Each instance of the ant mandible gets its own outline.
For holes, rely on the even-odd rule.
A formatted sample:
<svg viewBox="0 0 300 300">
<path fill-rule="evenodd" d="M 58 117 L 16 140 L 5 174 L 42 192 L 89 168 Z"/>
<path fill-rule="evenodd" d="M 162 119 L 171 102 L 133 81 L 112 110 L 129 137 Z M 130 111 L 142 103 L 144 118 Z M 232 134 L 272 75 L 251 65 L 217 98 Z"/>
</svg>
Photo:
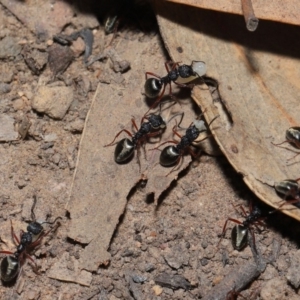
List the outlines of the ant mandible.
<svg viewBox="0 0 300 300">
<path fill-rule="evenodd" d="M 200 61 L 192 61 L 190 66 L 185 64 L 181 65 L 177 62 L 166 62 L 165 65 L 168 74 L 166 76 L 162 77 L 151 72 L 145 72 L 146 81 L 144 86 L 145 90 L 145 95 L 149 98 L 154 98 L 158 97 L 153 104 L 149 109 L 150 110 L 156 107 L 159 102 L 163 96 L 165 91 L 166 85 L 169 85 L 169 93 L 173 98 L 172 93 L 171 82 L 173 82 L 177 85 L 181 87 L 190 87 L 189 85 L 185 84 L 201 76 L 205 75 L 206 71 L 206 66 L 204 62 Z M 148 79 L 148 75 L 155 76 Z M 171 69 L 169 69 L 169 65 L 171 65 Z M 175 82 L 179 79 L 180 82 Z"/>
<path fill-rule="evenodd" d="M 240 221 L 236 219 L 232 218 L 228 218 L 224 224 L 223 229 L 220 240 L 218 246 L 223 238 L 224 238 L 227 227 L 229 221 L 233 222 L 237 224 L 232 228 L 231 235 L 231 239 L 232 245 L 234 249 L 240 251 L 245 248 L 248 242 L 248 232 L 250 231 L 253 241 L 254 248 L 255 246 L 255 238 L 253 229 L 253 225 L 257 227 L 257 224 L 263 226 L 265 225 L 261 222 L 264 218 L 260 209 L 256 206 L 253 207 L 251 202 L 249 210 L 249 214 L 247 214 L 244 208 L 240 205 L 243 216 L 245 219 L 244 221 Z"/>
<path fill-rule="evenodd" d="M 182 139 L 179 142 L 175 140 L 171 141 L 167 141 L 161 144 L 157 147 L 152 150 L 154 150 L 167 143 L 173 143 L 177 145 L 173 145 L 165 147 L 161 152 L 160 157 L 160 164 L 164 167 L 170 167 L 174 166 L 174 168 L 165 176 L 167 176 L 174 171 L 176 167 L 180 162 L 186 150 L 194 157 L 196 157 L 196 155 L 190 148 L 193 142 L 197 139 L 201 132 L 207 131 L 206 127 L 203 120 L 196 120 L 188 127 L 184 136 L 182 136 L 174 129 L 179 126 L 182 120 L 182 118 L 178 125 L 173 126 L 173 133 Z M 215 116 L 208 126 L 208 128 L 211 124 L 218 116 Z"/>
<path fill-rule="evenodd" d="M 293 152 L 297 154 L 292 157 L 288 159 L 288 161 L 293 159 L 299 155 L 300 155 L 300 152 L 297 152 L 291 149 L 280 146 L 281 145 L 285 143 L 289 143 L 294 144 L 299 150 L 300 148 L 300 127 L 291 127 L 287 130 L 286 131 L 286 140 L 278 144 L 276 144 L 272 142 L 273 145 L 280 147 Z"/>
<path fill-rule="evenodd" d="M 57 217 L 53 222 L 44 222 L 40 223 L 35 221 L 35 215 L 33 210 L 36 204 L 36 196 L 34 196 L 34 202 L 31 210 L 31 214 L 33 222 L 29 223 L 27 227 L 27 232 L 21 231 L 20 240 L 16 235 L 13 228 L 12 221 L 11 222 L 11 231 L 13 239 L 17 245 L 17 248 L 15 252 L 5 251 L 0 251 L 0 253 L 4 254 L 8 254 L 1 262 L 0 268 L 1 272 L 1 277 L 2 281 L 7 282 L 11 281 L 19 274 L 20 270 L 24 263 L 26 258 L 30 259 L 35 265 L 35 270 L 37 270 L 37 266 L 35 261 L 33 259 L 28 253 L 34 248 L 40 244 L 42 239 L 50 233 L 52 229 L 43 234 L 44 229 L 42 225 L 45 224 L 53 224 L 61 217 Z"/>
<path fill-rule="evenodd" d="M 123 129 L 119 132 L 117 134 L 112 142 L 104 146 L 105 147 L 112 146 L 119 135 L 123 132 L 127 133 L 131 138 L 131 140 L 127 138 L 120 140 L 117 144 L 115 149 L 114 158 L 116 163 L 123 163 L 127 161 L 133 154 L 135 149 L 139 150 L 139 148 L 147 139 L 147 138 L 159 135 L 166 126 L 166 123 L 160 115 L 151 114 L 148 116 L 144 116 L 141 122 L 142 124 L 139 130 L 134 119 L 131 120 L 133 125 L 137 132 L 133 134 L 127 130 Z M 138 159 L 139 169 L 140 167 L 139 152 L 138 154 Z M 148 120 L 148 122 L 143 122 L 144 118 Z"/>
</svg>

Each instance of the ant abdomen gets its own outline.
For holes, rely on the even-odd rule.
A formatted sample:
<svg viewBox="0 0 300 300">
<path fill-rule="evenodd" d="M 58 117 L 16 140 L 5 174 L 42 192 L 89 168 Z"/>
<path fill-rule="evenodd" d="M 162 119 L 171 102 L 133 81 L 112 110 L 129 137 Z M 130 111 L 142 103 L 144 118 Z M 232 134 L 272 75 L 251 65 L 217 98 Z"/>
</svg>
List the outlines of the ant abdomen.
<svg viewBox="0 0 300 300">
<path fill-rule="evenodd" d="M 124 138 L 117 143 L 114 154 L 114 158 L 116 163 L 122 163 L 127 161 L 134 153 L 134 145 L 131 140 L 127 139 L 129 138 Z"/>
<path fill-rule="evenodd" d="M 247 246 L 248 242 L 248 228 L 243 225 L 237 224 L 239 225 L 234 226 L 231 233 L 231 239 L 232 245 L 234 249 L 240 251 Z"/>
<path fill-rule="evenodd" d="M 276 183 L 275 184 L 275 188 L 276 192 L 286 198 L 288 197 L 292 197 L 297 198 L 295 197 L 299 196 L 300 190 L 297 180 L 289 179 L 287 179 L 280 182 Z"/>
<path fill-rule="evenodd" d="M 292 143 L 295 143 L 296 144 L 300 142 L 300 127 L 290 127 L 286 132 L 286 139 Z"/>
<path fill-rule="evenodd" d="M 160 155 L 160 164 L 164 167 L 171 167 L 175 165 L 178 161 L 178 159 L 180 156 L 180 154 L 176 147 L 172 145 L 173 146 L 168 146 L 163 149 Z"/>
<path fill-rule="evenodd" d="M 19 258 L 15 256 L 10 255 L 8 256 L 7 256 L 2 259 L 0 268 L 1 270 L 1 277 L 2 281 L 6 282 L 10 282 L 11 281 L 16 277 L 19 272 L 20 265 Z"/>
<path fill-rule="evenodd" d="M 156 78 L 148 78 L 146 81 L 144 86 L 145 94 L 148 98 L 154 98 L 158 96 L 159 96 L 160 92 L 162 88 L 162 84 L 161 80 L 160 80 Z"/>
</svg>

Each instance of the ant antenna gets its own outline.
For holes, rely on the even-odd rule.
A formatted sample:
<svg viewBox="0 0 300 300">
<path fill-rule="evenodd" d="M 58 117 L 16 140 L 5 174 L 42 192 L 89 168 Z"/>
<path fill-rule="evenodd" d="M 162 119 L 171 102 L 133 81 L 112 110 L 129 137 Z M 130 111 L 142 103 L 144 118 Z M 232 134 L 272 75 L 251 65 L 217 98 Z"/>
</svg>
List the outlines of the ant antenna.
<svg viewBox="0 0 300 300">
<path fill-rule="evenodd" d="M 55 224 L 58 219 L 62 219 L 62 217 L 58 216 L 55 220 L 51 222 L 47 221 L 40 223 L 40 225 L 44 224 L 48 224 L 52 225 Z"/>
<path fill-rule="evenodd" d="M 213 122 L 214 121 L 221 115 L 218 115 L 216 116 L 212 119 L 208 125 L 209 128 L 210 126 Z"/>
<path fill-rule="evenodd" d="M 181 113 L 177 113 L 170 118 L 167 122 L 168 123 L 174 118 L 178 116 L 179 115 L 181 115 L 181 118 L 179 124 L 178 123 L 177 127 L 181 127 L 179 126 L 182 121 L 184 114 L 184 112 L 179 112 Z"/>
<path fill-rule="evenodd" d="M 36 205 L 37 199 L 36 193 L 35 195 L 34 193 L 33 198 L 34 199 L 33 204 L 31 210 L 31 217 L 32 221 L 36 221 L 36 217 L 34 211 Z"/>
</svg>

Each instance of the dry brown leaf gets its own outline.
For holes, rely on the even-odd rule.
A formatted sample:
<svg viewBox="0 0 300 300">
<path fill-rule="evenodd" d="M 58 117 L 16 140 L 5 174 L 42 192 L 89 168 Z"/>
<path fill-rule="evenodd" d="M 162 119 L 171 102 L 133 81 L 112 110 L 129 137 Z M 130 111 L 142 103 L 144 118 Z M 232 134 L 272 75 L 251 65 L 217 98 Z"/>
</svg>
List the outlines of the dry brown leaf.
<svg viewBox="0 0 300 300">
<path fill-rule="evenodd" d="M 253 7 L 255 14 L 257 18 L 262 19 L 270 20 L 298 25 L 300 25 L 300 8 L 299 1 L 297 0 L 282 1 L 282 0 L 267 1 L 261 0 L 252 0 Z M 172 2 L 188 5 L 201 8 L 206 9 L 214 10 L 229 13 L 238 14 L 242 15 L 241 0 L 234 0 L 223 2 L 225 1 L 219 0 L 212 1 L 206 0 L 166 0 Z"/>
<path fill-rule="evenodd" d="M 299 29 L 293 26 L 277 23 L 269 23 L 262 26 L 255 34 L 247 32 L 241 25 L 237 16 L 222 14 L 212 11 L 198 10 L 188 6 L 181 6 L 156 0 L 155 5 L 157 12 L 160 29 L 166 46 L 174 61 L 181 61 L 202 60 L 206 62 L 208 71 L 207 75 L 218 81 L 221 98 L 227 109 L 227 116 L 224 112 L 220 101 L 213 101 L 211 94 L 202 87 L 194 88 L 193 97 L 200 106 L 207 109 L 205 116 L 208 122 L 219 113 L 221 117 L 214 122 L 213 133 L 220 147 L 236 170 L 242 174 L 247 185 L 264 201 L 275 208 L 281 200 L 274 191 L 274 183 L 287 178 L 299 178 L 299 163 L 288 167 L 287 160 L 295 153 L 273 146 L 271 142 L 279 143 L 285 139 L 285 132 L 289 127 L 299 125 L 299 96 L 300 92 L 299 80 L 300 74 Z M 300 210 L 292 206 L 285 206 L 285 213 L 300 220 Z M 233 123 L 228 122 L 227 118 L 230 113 Z"/>
<path fill-rule="evenodd" d="M 160 151 L 147 151 L 159 145 L 160 141 L 156 139 L 156 143 L 146 143 L 147 160 L 145 160 L 142 148 L 140 157 L 142 174 L 140 173 L 135 152 L 134 158 L 128 164 L 117 164 L 114 160 L 114 154 L 115 146 L 109 147 L 103 147 L 112 141 L 117 133 L 124 128 L 132 132 L 131 119 L 133 115 L 139 127 L 140 120 L 148 108 L 145 103 L 145 98 L 142 94 L 145 80 L 145 72 L 150 71 L 164 75 L 165 73 L 163 53 L 159 45 L 159 40 L 156 36 L 144 43 L 137 39 L 133 40 L 121 39 L 116 49 L 120 56 L 131 63 L 131 70 L 124 74 L 125 80 L 123 84 L 112 83 L 99 85 L 87 118 L 81 143 L 78 163 L 74 179 L 70 200 L 67 208 L 70 213 L 71 222 L 68 236 L 76 241 L 87 245 L 80 255 L 80 269 L 96 271 L 100 264 L 105 264 L 110 260 L 110 255 L 107 251 L 113 234 L 127 203 L 127 196 L 137 182 L 143 179 L 149 179 L 144 190 L 144 201 L 147 194 L 154 193 L 156 198 L 165 190 L 176 177 L 178 172 L 174 172 L 166 177 L 170 170 L 162 167 L 158 164 Z M 190 108 L 192 104 L 190 97 L 190 90 L 186 93 L 188 97 L 187 101 L 182 101 L 182 107 L 174 104 L 173 109 L 187 109 L 187 117 L 181 125 L 186 128 L 196 116 Z M 163 135 L 163 141 L 172 138 L 172 128 L 176 122 L 174 118 L 168 125 L 167 131 Z M 163 118 L 169 121 L 172 109 L 162 111 Z M 184 168 L 190 163 L 190 157 L 186 155 L 179 171 Z M 128 136 L 123 132 L 116 141 Z"/>
</svg>

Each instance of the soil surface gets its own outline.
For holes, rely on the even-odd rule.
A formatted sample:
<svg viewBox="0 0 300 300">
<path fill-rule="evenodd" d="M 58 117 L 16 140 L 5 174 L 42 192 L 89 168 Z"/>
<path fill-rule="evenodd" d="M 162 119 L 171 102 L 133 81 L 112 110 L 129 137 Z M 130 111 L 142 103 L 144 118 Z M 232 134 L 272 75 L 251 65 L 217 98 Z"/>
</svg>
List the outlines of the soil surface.
<svg viewBox="0 0 300 300">
<path fill-rule="evenodd" d="M 132 186 L 121 192 L 126 195 L 126 208 L 119 218 L 108 248 L 109 260 L 96 265 L 96 272 L 83 267 L 80 259 L 87 245 L 67 237 L 72 221 L 72 209 L 66 208 L 72 191 L 73 179 L 81 141 L 90 107 L 98 87 L 102 84 L 111 85 L 123 95 L 130 95 L 133 84 L 129 80 L 134 71 L 121 64 L 117 66 L 112 63 L 117 60 L 111 53 L 119 53 L 122 45 L 131 46 L 130 40 L 143 44 L 146 50 L 138 59 L 133 48 L 131 57 L 126 57 L 126 61 L 133 65 L 136 60 L 147 61 L 159 56 L 161 64 L 149 70 L 141 63 L 142 72 L 164 73 L 164 63 L 168 59 L 158 32 L 154 17 L 143 6 L 141 14 L 123 12 L 116 34 L 105 35 L 103 25 L 93 15 L 89 15 L 65 2 L 48 1 L 49 14 L 56 10 L 60 12 L 47 28 L 39 11 L 48 8 L 39 7 L 37 2 L 0 1 L 0 124 L 1 182 L 0 201 L 1 251 L 17 251 L 11 232 L 11 221 L 17 236 L 32 220 L 32 207 L 36 196 L 34 212 L 37 222 L 52 221 L 61 216 L 56 225 L 45 224 L 45 232 L 51 231 L 42 240 L 41 244 L 30 252 L 32 260 L 26 254 L 20 262 L 23 266 L 17 279 L 8 283 L 2 282 L 0 289 L 0 299 L 102 299 L 232 299 L 244 297 L 248 299 L 299 299 L 300 273 L 299 223 L 276 211 L 263 221 L 265 226 L 252 226 L 254 235 L 249 233 L 250 245 L 241 251 L 233 250 L 230 234 L 232 227 L 245 220 L 241 207 L 248 212 L 251 205 L 259 206 L 264 213 L 270 210 L 253 195 L 223 156 L 216 157 L 203 155 L 180 173 L 178 179 L 171 184 L 155 202 L 142 184 L 135 187 L 136 179 L 132 179 Z M 128 125 L 133 112 L 129 109 L 122 119 L 111 119 L 109 124 L 98 121 L 105 128 L 119 124 Z M 79 37 L 67 42 L 67 48 L 52 38 L 53 32 L 69 37 L 73 33 L 80 32 Z M 88 57 L 89 37 L 82 29 L 89 29 L 94 39 L 92 57 Z M 117 133 L 118 129 L 108 129 L 109 136 L 103 136 L 103 145 L 110 143 L 114 137 L 109 131 Z M 220 241 L 224 224 L 228 218 L 235 219 L 228 222 L 226 236 Z M 112 52 L 88 65 L 97 55 L 105 52 L 109 48 Z M 139 116 L 143 116 L 149 107 L 142 102 Z M 155 48 L 148 49 L 145 45 L 153 43 L 154 38 L 158 41 Z M 135 159 L 130 162 L 139 173 Z M 111 147 L 111 164 L 115 164 Z M 178 90 L 174 86 L 173 92 L 177 96 Z M 21 16 L 30 16 L 30 22 Z M 139 91 L 142 100 L 143 85 Z M 103 8 L 101 12 L 109 12 L 108 8 Z M 195 109 L 192 114 L 196 116 L 199 112 Z M 187 120 L 186 127 L 194 120 Z M 113 109 L 118 113 L 118 104 Z M 183 161 L 188 162 L 188 154 Z M 34 27 L 35 22 L 41 26 Z"/>
</svg>

